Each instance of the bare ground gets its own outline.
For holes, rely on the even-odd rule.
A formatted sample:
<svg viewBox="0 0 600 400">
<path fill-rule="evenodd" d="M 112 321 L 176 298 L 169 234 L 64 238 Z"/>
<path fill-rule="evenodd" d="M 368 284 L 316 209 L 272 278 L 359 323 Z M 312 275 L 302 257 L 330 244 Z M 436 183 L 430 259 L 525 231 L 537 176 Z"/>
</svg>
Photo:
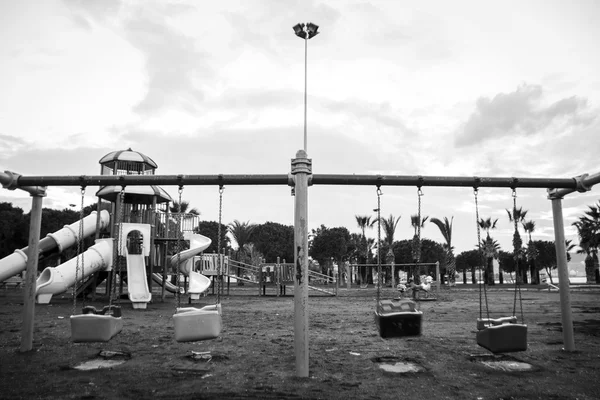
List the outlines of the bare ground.
<svg viewBox="0 0 600 400">
<path fill-rule="evenodd" d="M 528 331 L 528 351 L 508 355 L 503 359 L 530 363 L 534 369 L 526 372 L 507 372 L 490 368 L 480 361 L 492 354 L 475 344 L 475 322 L 479 314 L 479 294 L 477 290 L 455 289 L 438 293 L 436 302 L 421 302 L 420 307 L 424 314 L 421 336 L 385 339 L 379 338 L 374 321 L 375 289 L 341 289 L 338 297 L 311 296 L 309 300 L 310 365 L 308 378 L 297 378 L 294 357 L 293 297 L 259 296 L 255 286 L 231 287 L 231 293 L 222 298 L 224 332 L 219 339 L 193 343 L 179 343 L 174 340 L 172 318 L 176 305 L 174 297 L 149 304 L 147 310 L 133 310 L 128 302 L 123 301 L 124 330 L 107 343 L 71 343 L 69 317 L 74 305 L 68 295 L 54 299 L 51 305 L 36 305 L 34 351 L 19 353 L 23 291 L 12 288 L 0 290 L 0 399 L 252 399 L 400 399 L 600 399 L 600 289 L 573 291 L 571 295 L 577 352 L 563 352 L 559 296 L 556 292 L 530 290 L 523 292 L 523 303 Z M 115 367 L 88 371 L 74 370 L 73 366 L 97 357 L 101 350 L 120 351 L 130 355 L 126 362 Z M 509 290 L 494 290 L 489 293 L 491 315 L 497 317 L 511 312 L 513 296 Z M 402 374 L 383 371 L 381 364 L 411 361 L 423 368 L 422 372 Z M 210 352 L 210 356 L 197 360 L 190 358 L 192 352 Z M 216 297 L 209 295 L 197 304 L 212 304 Z M 398 296 L 392 289 L 385 289 L 384 299 Z M 107 305 L 103 301 L 89 302 L 97 307 Z"/>
</svg>

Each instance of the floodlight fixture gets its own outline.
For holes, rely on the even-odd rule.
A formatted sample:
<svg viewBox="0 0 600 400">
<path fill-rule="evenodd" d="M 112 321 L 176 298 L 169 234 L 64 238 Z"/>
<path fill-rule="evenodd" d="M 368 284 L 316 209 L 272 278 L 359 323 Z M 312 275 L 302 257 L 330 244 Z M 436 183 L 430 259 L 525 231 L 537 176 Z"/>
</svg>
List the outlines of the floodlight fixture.
<svg viewBox="0 0 600 400">
<path fill-rule="evenodd" d="M 308 39 L 309 39 L 315 36 L 319 33 L 318 30 L 319 26 L 311 22 L 309 22 L 306 26 L 308 34 Z"/>
<path fill-rule="evenodd" d="M 297 23 L 293 28 L 296 35 L 297 36 L 301 38 L 305 39 L 307 38 L 307 34 L 304 29 L 305 25 L 304 23 Z"/>
</svg>

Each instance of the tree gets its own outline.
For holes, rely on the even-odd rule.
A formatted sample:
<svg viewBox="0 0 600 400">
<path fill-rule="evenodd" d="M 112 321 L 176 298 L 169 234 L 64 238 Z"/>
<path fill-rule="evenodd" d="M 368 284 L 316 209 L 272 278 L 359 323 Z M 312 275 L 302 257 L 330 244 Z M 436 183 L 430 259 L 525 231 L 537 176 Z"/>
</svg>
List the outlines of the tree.
<svg viewBox="0 0 600 400">
<path fill-rule="evenodd" d="M 536 264 L 536 259 L 538 255 L 538 250 L 532 241 L 532 234 L 535 230 L 535 221 L 531 220 L 522 222 L 523 229 L 528 235 L 529 240 L 526 254 L 529 265 L 530 270 L 531 284 L 539 284 L 539 274 L 535 264 Z"/>
<path fill-rule="evenodd" d="M 487 285 L 495 284 L 495 279 L 493 271 L 493 260 L 498 258 L 500 247 L 497 241 L 492 238 L 488 235 L 484 240 L 482 240 L 481 248 L 483 255 L 486 260 L 486 266 L 484 270 L 484 280 Z"/>
<path fill-rule="evenodd" d="M 14 252 L 14 250 L 26 247 L 28 242 L 28 226 L 22 209 L 18 207 L 13 207 L 12 203 L 4 202 L 0 202 L 0 258 L 5 257 Z"/>
<path fill-rule="evenodd" d="M 421 239 L 420 237 L 421 231 L 424 227 L 428 217 L 421 218 L 420 214 L 411 215 L 411 225 L 414 230 L 414 235 L 412 241 L 412 254 L 413 262 L 418 264 L 421 259 Z M 421 272 L 419 267 L 414 272 L 413 278 L 416 285 L 420 284 L 420 278 Z"/>
<path fill-rule="evenodd" d="M 265 222 L 267 223 L 257 225 L 254 229 L 251 236 L 251 241 L 259 252 L 263 254 L 266 262 L 272 263 L 277 261 L 277 257 L 288 262 L 293 262 L 294 258 L 294 227 L 273 222 Z"/>
<path fill-rule="evenodd" d="M 588 209 L 573 225 L 577 227 L 581 250 L 586 253 L 586 279 L 588 283 L 600 283 L 600 269 L 598 254 L 600 243 L 600 201 L 597 205 L 588 206 Z"/>
<path fill-rule="evenodd" d="M 522 240 L 518 229 L 519 223 L 522 223 L 525 219 L 528 211 L 522 209 L 522 207 L 518 208 L 514 205 L 512 212 L 507 209 L 508 218 L 510 222 L 514 223 L 513 244 L 513 255 L 516 261 L 517 275 L 516 279 L 520 283 L 527 283 L 527 273 L 526 269 L 521 266 L 523 258 Z"/>
<path fill-rule="evenodd" d="M 509 275 L 514 282 L 512 274 L 516 269 L 516 260 L 512 252 L 508 252 L 500 250 L 498 253 L 499 269 L 509 274 Z"/>
<path fill-rule="evenodd" d="M 412 247 L 413 241 L 406 239 L 407 240 L 395 241 L 392 247 L 395 259 L 398 264 L 412 264 L 412 266 L 408 267 L 408 275 L 412 275 L 410 273 L 411 270 L 413 276 L 419 274 L 418 269 L 419 271 L 422 267 L 419 263 L 428 263 L 443 262 L 446 255 L 446 251 L 443 245 L 430 239 L 423 239 L 421 242 L 421 257 L 418 265 L 413 259 Z M 427 274 L 433 274 L 432 268 L 431 266 L 427 268 Z"/>
<path fill-rule="evenodd" d="M 482 261 L 480 253 L 478 249 L 474 249 L 472 250 L 464 251 L 460 253 L 456 256 L 456 266 L 457 270 L 463 272 L 463 283 L 466 284 L 467 282 L 467 278 L 466 274 L 469 269 L 471 272 L 471 281 L 474 285 L 476 282 L 475 272 L 477 268 L 482 267 Z"/>
<path fill-rule="evenodd" d="M 448 276 L 448 283 L 451 287 L 455 285 L 455 273 L 456 267 L 455 258 L 453 253 L 452 238 L 452 233 L 453 217 L 449 221 L 447 217 L 444 217 L 444 221 L 434 217 L 435 218 L 431 218 L 430 222 L 435 224 L 440 231 L 445 241 L 444 248 L 446 254 L 445 261 L 445 265 L 443 269 Z"/>
<path fill-rule="evenodd" d="M 535 241 L 530 241 L 530 246 L 534 247 L 537 253 L 536 258 L 536 267 L 538 270 L 544 269 L 547 274 L 551 279 L 551 271 L 557 268 L 557 262 L 555 245 L 555 241 L 547 241 L 537 240 Z"/>
<path fill-rule="evenodd" d="M 366 229 L 373 227 L 375 220 L 371 220 L 371 216 L 367 216 L 355 215 L 355 219 L 359 228 L 361 229 L 362 234 L 362 238 L 360 243 L 359 258 L 359 264 L 367 264 L 369 257 L 369 248 L 368 241 L 366 237 Z M 368 281 L 366 267 L 362 267 L 360 271 L 360 278 L 361 282 Z M 361 262 L 360 257 L 364 255 L 364 262 Z"/>
<path fill-rule="evenodd" d="M 495 285 L 495 279 L 493 271 L 493 262 L 494 258 L 497 258 L 497 253 L 498 247 L 496 242 L 490 237 L 490 230 L 494 230 L 499 219 L 493 220 L 489 217 L 486 219 L 480 218 L 478 222 L 479 227 L 486 232 L 486 238 L 481 241 L 482 250 L 486 259 L 485 280 L 486 284 L 491 285 Z M 503 277 L 501 273 L 499 273 L 499 279 L 500 283 L 503 283 Z"/>
<path fill-rule="evenodd" d="M 180 213 L 185 214 L 200 215 L 199 211 L 195 208 L 190 208 L 190 202 L 186 201 L 181 201 L 181 204 L 177 201 L 173 201 L 173 205 L 171 206 L 170 207 L 170 212 L 173 213 L 177 213 L 182 212 Z"/>
<path fill-rule="evenodd" d="M 226 235 L 227 231 L 227 226 L 221 223 L 221 240 L 219 245 L 218 240 L 219 223 L 216 221 L 200 221 L 199 225 L 194 230 L 195 233 L 198 233 L 211 239 L 211 243 L 209 247 L 204 251 L 207 253 L 219 253 L 219 248 L 226 254 L 231 247 L 230 238 Z"/>
<path fill-rule="evenodd" d="M 318 233 L 313 238 L 309 247 L 309 256 L 316 260 L 321 267 L 323 274 L 327 274 L 333 260 L 338 261 L 338 273 L 340 272 L 341 266 L 348 253 L 348 246 L 350 242 L 350 233 L 345 227 L 327 228 L 322 225 Z"/>
</svg>

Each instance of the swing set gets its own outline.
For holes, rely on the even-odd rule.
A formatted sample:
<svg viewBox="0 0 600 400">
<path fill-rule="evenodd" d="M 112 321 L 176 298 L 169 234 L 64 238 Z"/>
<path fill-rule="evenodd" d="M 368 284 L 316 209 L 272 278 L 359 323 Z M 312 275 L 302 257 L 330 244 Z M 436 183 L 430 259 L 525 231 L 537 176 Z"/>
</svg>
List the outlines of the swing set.
<svg viewBox="0 0 600 400">
<path fill-rule="evenodd" d="M 292 160 L 291 174 L 261 175 L 193 175 L 61 176 L 24 176 L 11 172 L 0 173 L 0 183 L 7 189 L 20 189 L 28 192 L 32 198 L 29 244 L 30 254 L 37 254 L 41 222 L 42 202 L 47 186 L 138 185 L 217 185 L 285 185 L 294 187 L 295 225 L 294 245 L 295 256 L 294 325 L 294 345 L 296 376 L 307 378 L 309 361 L 308 340 L 308 189 L 310 185 L 334 185 L 407 186 L 467 187 L 546 188 L 552 203 L 560 292 L 563 340 L 565 351 L 575 351 L 569 291 L 562 207 L 562 198 L 571 193 L 589 191 L 595 184 L 600 183 L 600 173 L 592 175 L 586 174 L 572 178 L 524 178 L 417 176 L 385 175 L 354 175 L 312 174 L 312 161 L 308 157 L 305 150 L 299 150 Z M 480 318 L 482 326 L 478 334 L 478 343 L 492 351 L 515 351 L 525 348 L 523 342 L 515 343 L 526 337 L 526 325 L 499 323 L 489 318 Z M 21 351 L 32 350 L 35 300 L 35 282 L 38 258 L 30 256 L 27 260 L 21 345 Z M 390 301 L 377 298 L 377 312 L 382 318 Z M 403 312 L 418 312 L 408 303 L 401 306 Z M 516 339 L 508 339 L 509 348 L 503 347 L 505 336 L 514 334 Z M 184 316 L 190 311 L 183 309 L 175 313 Z M 220 304 L 215 304 L 215 309 L 219 310 Z"/>
</svg>

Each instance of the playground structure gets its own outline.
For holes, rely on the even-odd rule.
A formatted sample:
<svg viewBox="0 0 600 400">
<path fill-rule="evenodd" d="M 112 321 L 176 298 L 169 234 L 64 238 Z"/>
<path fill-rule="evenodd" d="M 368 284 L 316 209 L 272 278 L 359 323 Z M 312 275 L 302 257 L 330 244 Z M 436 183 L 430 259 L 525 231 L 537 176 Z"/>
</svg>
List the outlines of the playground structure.
<svg viewBox="0 0 600 400">
<path fill-rule="evenodd" d="M 559 277 L 563 338 L 565 350 L 574 351 L 573 327 L 570 302 L 562 210 L 562 197 L 576 191 L 583 192 L 590 190 L 592 186 L 600 182 L 600 174 L 581 176 L 563 179 L 521 178 L 447 177 L 369 175 L 313 175 L 310 160 L 304 150 L 299 150 L 292 162 L 291 175 L 170 175 L 162 176 L 146 174 L 121 176 L 113 175 L 66 177 L 56 176 L 23 176 L 10 172 L 0 173 L 0 181 L 5 188 L 26 190 L 32 197 L 32 202 L 29 251 L 35 255 L 38 251 L 42 201 L 46 186 L 104 186 L 109 185 L 120 186 L 175 185 L 181 187 L 188 185 L 288 185 L 294 187 L 295 216 L 294 221 L 295 230 L 294 321 L 294 346 L 297 377 L 308 377 L 308 314 L 307 310 L 308 288 L 308 220 L 307 205 L 309 185 L 368 185 L 377 187 L 386 186 L 414 186 L 420 188 L 426 186 L 454 186 L 478 188 L 485 187 L 527 188 L 546 188 L 552 205 Z M 27 261 L 27 273 L 21 351 L 31 350 L 33 334 L 33 314 L 35 291 L 35 273 L 37 269 L 37 257 L 29 257 Z"/>
<path fill-rule="evenodd" d="M 199 216 L 184 213 L 181 225 L 177 227 L 173 217 L 177 215 L 169 213 L 169 204 L 172 200 L 166 191 L 155 185 L 126 187 L 110 185 L 101 187 L 96 194 L 98 198 L 98 212 L 94 211 L 89 215 L 39 240 L 37 252 L 42 256 L 61 252 L 74 245 L 81 239 L 95 235 L 96 243 L 80 255 L 57 266 L 46 268 L 37 279 L 35 291 L 37 303 L 48 304 L 54 295 L 62 293 L 77 284 L 77 296 L 93 291 L 106 280 L 107 291 L 117 275 L 121 284 L 120 295 L 123 291 L 123 283 L 127 282 L 127 292 L 133 308 L 145 308 L 152 298 L 152 282 L 158 283 L 162 290 L 160 298 L 164 299 L 165 291 L 176 293 L 179 289 L 165 278 L 169 269 L 174 271 L 176 262 L 182 263 L 181 272 L 186 278 L 188 294 L 194 299 L 207 290 L 211 283 L 207 277 L 195 271 L 195 265 L 203 252 L 210 244 L 210 239 L 192 231 L 198 226 Z M 157 167 L 156 163 L 146 155 L 130 150 L 108 153 L 100 160 L 102 176 L 153 175 Z M 0 260 L 0 283 L 26 270 L 29 251 L 29 246 L 15 252 Z M 205 255 L 209 266 L 205 271 L 207 275 L 216 275 L 216 266 L 213 255 Z M 189 247 L 174 255 L 173 245 L 181 236 Z M 79 268 L 81 275 L 75 279 Z M 227 262 L 226 256 L 221 262 Z"/>
</svg>

